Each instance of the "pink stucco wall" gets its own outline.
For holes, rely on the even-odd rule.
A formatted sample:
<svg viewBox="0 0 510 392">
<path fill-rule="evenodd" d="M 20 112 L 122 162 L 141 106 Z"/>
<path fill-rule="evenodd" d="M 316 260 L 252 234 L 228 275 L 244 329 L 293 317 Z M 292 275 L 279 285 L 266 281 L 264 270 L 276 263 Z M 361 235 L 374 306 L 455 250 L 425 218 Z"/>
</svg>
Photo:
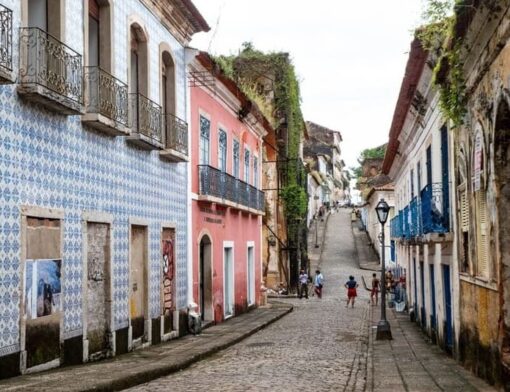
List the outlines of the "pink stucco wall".
<svg viewBox="0 0 510 392">
<path fill-rule="evenodd" d="M 262 221 L 260 216 L 233 208 L 197 200 L 192 201 L 193 294 L 195 303 L 200 304 L 199 283 L 199 257 L 200 241 L 204 235 L 208 235 L 212 244 L 212 287 L 214 318 L 217 323 L 223 320 L 223 291 L 224 287 L 223 246 L 224 241 L 233 241 L 234 267 L 234 315 L 247 309 L 247 272 L 248 259 L 247 242 L 254 242 L 255 282 L 255 303 L 259 304 L 261 280 L 261 248 L 260 244 Z M 191 156 L 192 190 L 193 194 L 199 194 L 199 118 L 201 113 L 211 121 L 210 138 L 210 166 L 218 168 L 218 131 L 220 127 L 227 133 L 227 173 L 233 175 L 233 139 L 237 138 L 240 143 L 240 178 L 244 181 L 244 155 L 245 147 L 249 148 L 251 156 L 258 156 L 259 185 L 261 182 L 260 176 L 262 161 L 261 147 L 257 135 L 251 132 L 246 125 L 237 119 L 237 114 L 223 105 L 217 96 L 210 95 L 200 87 L 193 87 L 191 91 Z M 250 183 L 253 184 L 253 159 L 250 163 Z"/>
</svg>

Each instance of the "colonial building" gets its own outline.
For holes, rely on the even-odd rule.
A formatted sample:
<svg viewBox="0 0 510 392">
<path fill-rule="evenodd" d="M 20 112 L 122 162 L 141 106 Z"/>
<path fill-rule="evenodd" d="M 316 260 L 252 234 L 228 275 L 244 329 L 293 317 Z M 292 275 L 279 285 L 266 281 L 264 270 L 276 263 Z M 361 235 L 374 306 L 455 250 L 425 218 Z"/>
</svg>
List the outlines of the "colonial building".
<svg viewBox="0 0 510 392">
<path fill-rule="evenodd" d="M 189 0 L 169 0 L 166 5 L 150 0 L 111 1 L 107 0 L 26 1 L 1 0 L 0 74 L 5 85 L 0 88 L 0 215 L 0 377 L 114 355 L 174 337 L 181 333 L 179 313 L 187 306 L 188 245 L 187 233 L 190 216 L 188 208 L 188 168 L 187 89 L 185 48 L 194 33 L 209 30 L 208 25 Z"/>
<path fill-rule="evenodd" d="M 275 132 L 254 103 L 248 99 L 235 83 L 222 72 L 215 61 L 206 52 L 200 52 L 190 65 L 191 83 L 191 143 L 193 232 L 192 236 L 193 268 L 193 296 L 199 305 L 203 321 L 218 322 L 243 312 L 259 304 L 262 271 L 261 252 L 262 217 L 265 211 L 265 199 L 261 187 L 261 172 L 264 138 L 268 133 Z"/>
<path fill-rule="evenodd" d="M 410 54 L 393 118 L 388 145 L 381 172 L 390 176 L 395 184 L 395 215 L 391 221 L 391 239 L 396 242 L 396 260 L 407 272 L 408 307 L 412 317 L 416 319 L 433 341 L 438 341 L 441 346 L 450 351 L 454 349 L 454 328 L 458 330 L 458 324 L 454 323 L 454 309 L 457 292 L 455 285 L 457 270 L 451 220 L 451 175 L 450 171 L 452 159 L 447 122 L 442 116 L 439 107 L 439 93 L 432 83 L 432 68 L 436 58 L 424 50 L 419 40 L 412 41 Z"/>
<path fill-rule="evenodd" d="M 486 2 L 472 1 L 462 1 L 456 10 L 454 31 L 450 44 L 460 46 L 460 70 L 466 85 L 460 93 L 464 95 L 465 111 L 461 125 L 453 129 L 453 169 L 451 182 L 455 185 L 453 215 L 457 229 L 455 238 L 457 245 L 454 250 L 458 259 L 459 303 L 459 318 L 456 330 L 458 341 L 458 357 L 464 365 L 489 381 L 510 390 L 510 287 L 508 281 L 510 266 L 510 224 L 509 215 L 510 197 L 508 183 L 510 179 L 509 147 L 510 133 L 510 24 L 510 0 Z M 448 88 L 453 65 L 446 61 L 441 64 L 438 80 L 443 88 Z"/>
</svg>

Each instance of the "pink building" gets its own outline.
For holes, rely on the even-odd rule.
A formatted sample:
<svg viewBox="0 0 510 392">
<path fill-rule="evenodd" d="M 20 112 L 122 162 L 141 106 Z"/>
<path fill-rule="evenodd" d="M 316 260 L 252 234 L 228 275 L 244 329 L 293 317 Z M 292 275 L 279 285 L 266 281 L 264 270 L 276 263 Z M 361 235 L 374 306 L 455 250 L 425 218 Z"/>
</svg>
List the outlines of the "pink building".
<svg viewBox="0 0 510 392">
<path fill-rule="evenodd" d="M 263 139 L 268 132 L 274 132 L 265 117 L 261 114 L 256 105 L 247 98 L 233 81 L 225 76 L 207 53 L 200 52 L 190 65 L 191 85 L 191 122 L 192 224 L 193 296 L 195 302 L 199 305 L 203 320 L 218 322 L 257 306 L 260 300 L 261 274 L 261 248 L 262 216 L 264 212 L 264 193 L 260 190 L 261 186 Z"/>
</svg>

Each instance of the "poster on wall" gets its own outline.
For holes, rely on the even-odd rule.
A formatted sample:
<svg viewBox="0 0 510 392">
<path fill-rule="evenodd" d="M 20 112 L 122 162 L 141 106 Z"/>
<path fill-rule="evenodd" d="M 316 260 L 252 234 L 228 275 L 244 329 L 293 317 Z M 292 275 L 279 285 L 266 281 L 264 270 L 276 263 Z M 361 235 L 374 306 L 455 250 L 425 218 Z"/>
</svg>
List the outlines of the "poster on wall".
<svg viewBox="0 0 510 392">
<path fill-rule="evenodd" d="M 175 229 L 164 228 L 162 235 L 162 280 L 163 302 L 163 315 L 170 316 L 174 308 L 174 301 L 173 297 L 174 287 L 175 249 Z"/>
<path fill-rule="evenodd" d="M 61 259 L 27 259 L 25 265 L 25 306 L 27 319 L 36 319 L 40 317 L 49 316 L 58 312 L 61 310 Z"/>
</svg>

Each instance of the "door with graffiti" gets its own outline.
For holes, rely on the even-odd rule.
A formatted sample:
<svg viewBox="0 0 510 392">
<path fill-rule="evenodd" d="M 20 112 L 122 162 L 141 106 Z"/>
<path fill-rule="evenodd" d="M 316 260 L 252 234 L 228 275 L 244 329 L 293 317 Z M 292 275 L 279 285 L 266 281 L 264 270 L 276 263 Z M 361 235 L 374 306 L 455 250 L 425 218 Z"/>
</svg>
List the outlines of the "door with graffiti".
<svg viewBox="0 0 510 392">
<path fill-rule="evenodd" d="M 161 251 L 162 256 L 161 261 L 162 274 L 161 287 L 161 301 L 162 313 L 164 321 L 163 329 L 163 333 L 168 333 L 175 329 L 173 323 L 173 313 L 175 309 L 175 228 L 163 228 L 162 232 Z"/>
</svg>

